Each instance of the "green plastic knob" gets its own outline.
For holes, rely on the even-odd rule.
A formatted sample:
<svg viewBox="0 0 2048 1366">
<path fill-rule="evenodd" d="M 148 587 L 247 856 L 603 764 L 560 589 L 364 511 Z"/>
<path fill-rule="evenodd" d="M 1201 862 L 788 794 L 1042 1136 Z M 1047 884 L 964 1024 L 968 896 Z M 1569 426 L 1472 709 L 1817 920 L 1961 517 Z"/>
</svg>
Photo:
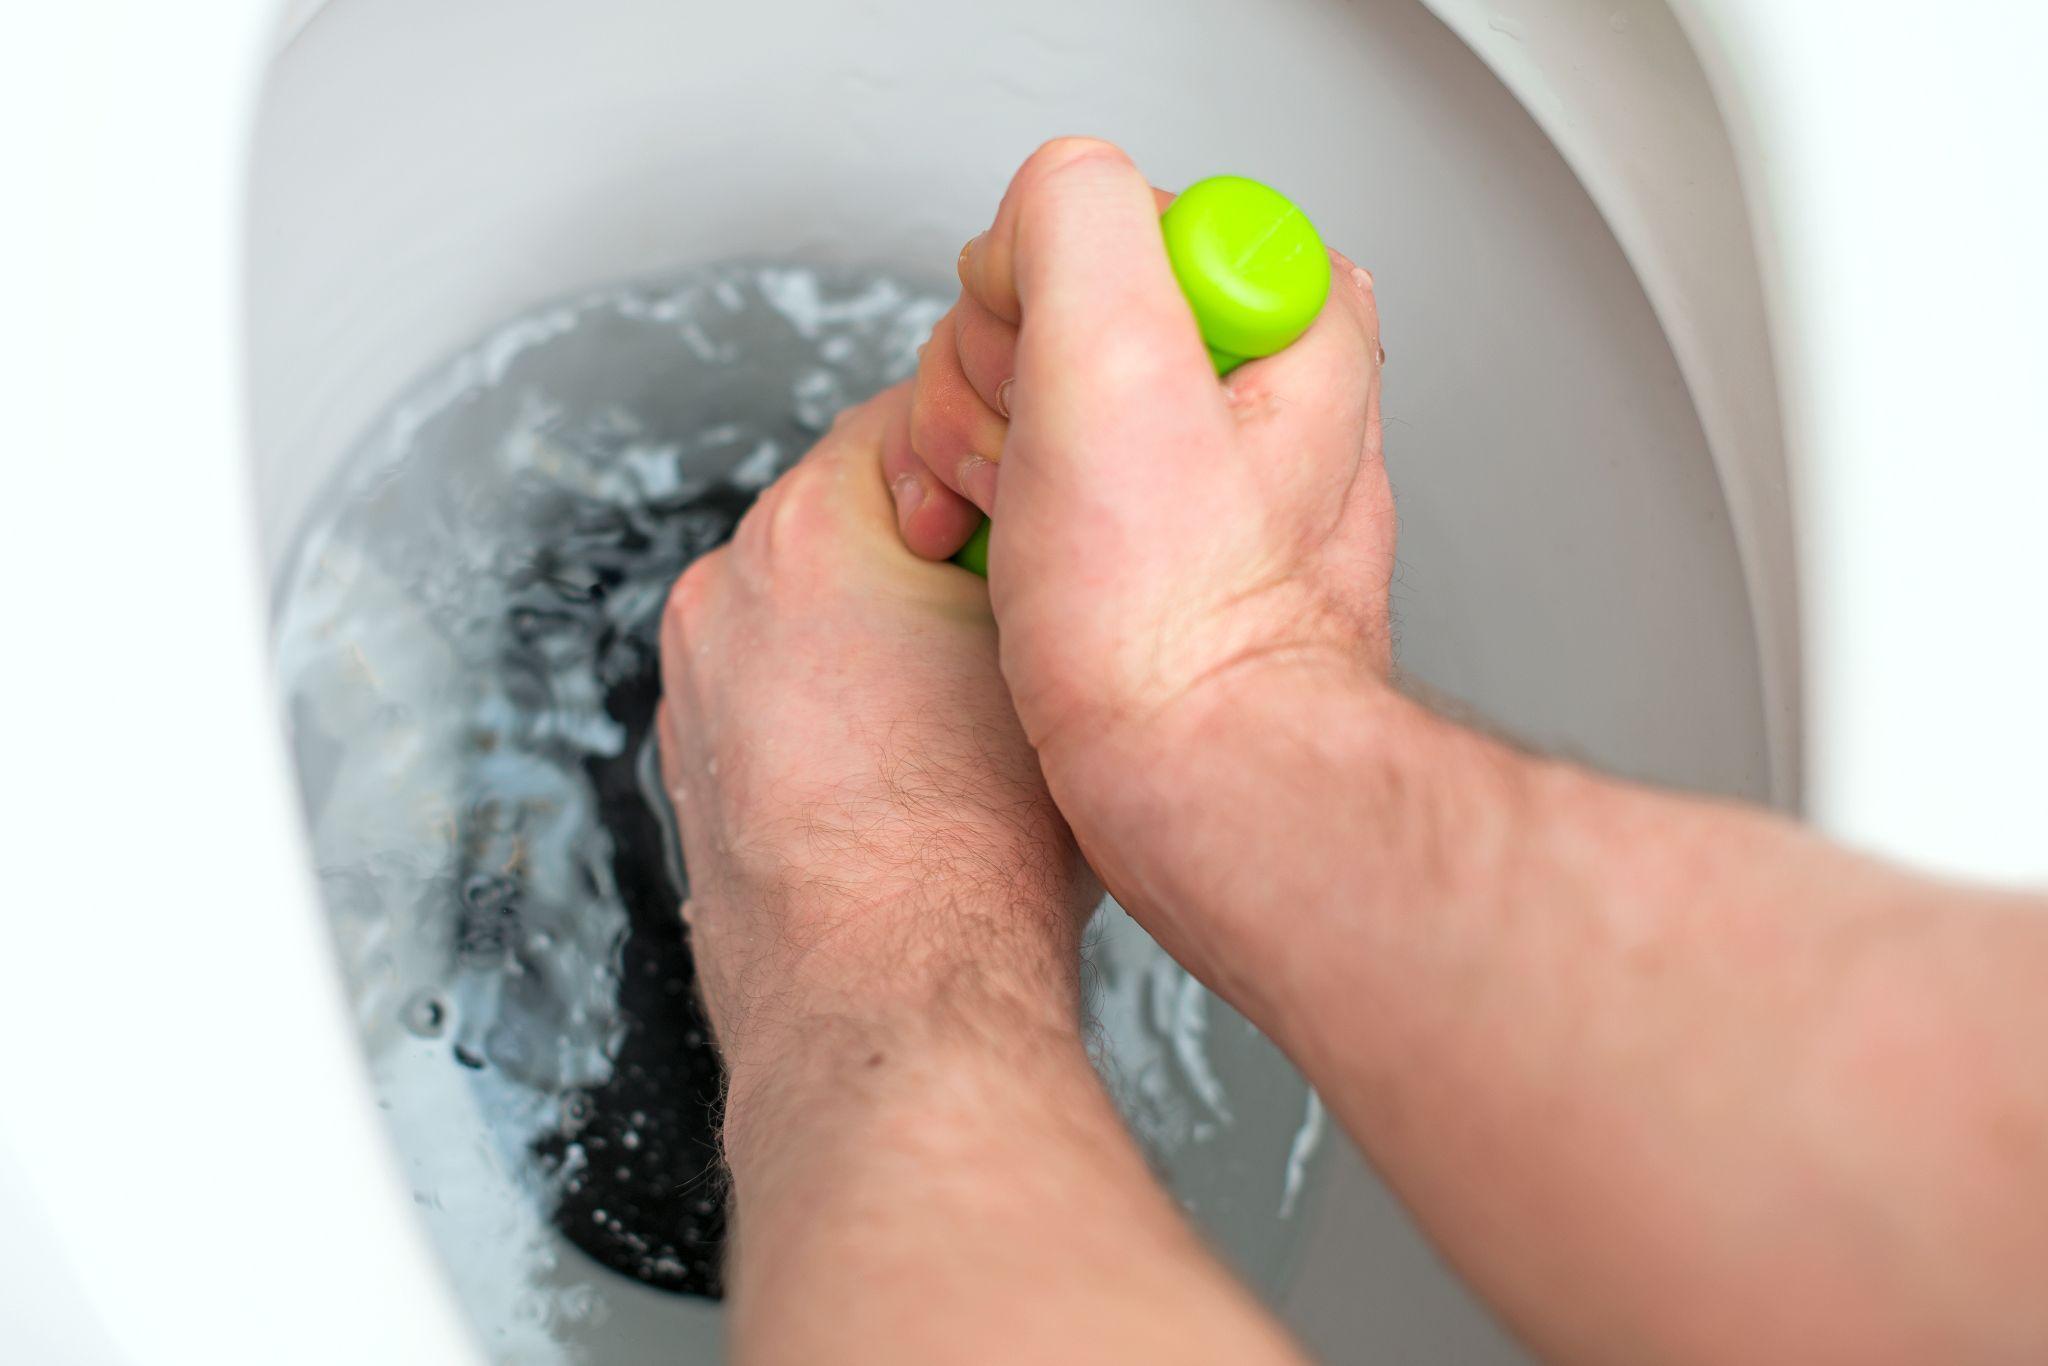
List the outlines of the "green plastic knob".
<svg viewBox="0 0 2048 1366">
<path fill-rule="evenodd" d="M 1160 218 L 1169 261 L 1220 375 L 1245 361 L 1281 352 L 1309 328 L 1326 300 L 1332 274 L 1321 239 L 1305 215 L 1290 200 L 1261 183 L 1241 177 L 1221 176 L 1197 182 L 1178 197 Z"/>
<path fill-rule="evenodd" d="M 984 517 L 966 543 L 953 557 L 953 562 L 984 578 L 988 575 L 988 555 L 992 524 L 991 520 Z"/>
<path fill-rule="evenodd" d="M 1307 217 L 1287 198 L 1260 182 L 1238 176 L 1217 176 L 1197 182 L 1179 195 L 1160 218 L 1168 259 L 1220 377 L 1247 361 L 1282 351 L 1310 328 L 1327 298 L 1332 274 L 1322 241 Z M 990 524 L 984 520 L 953 562 L 986 578 Z"/>
</svg>

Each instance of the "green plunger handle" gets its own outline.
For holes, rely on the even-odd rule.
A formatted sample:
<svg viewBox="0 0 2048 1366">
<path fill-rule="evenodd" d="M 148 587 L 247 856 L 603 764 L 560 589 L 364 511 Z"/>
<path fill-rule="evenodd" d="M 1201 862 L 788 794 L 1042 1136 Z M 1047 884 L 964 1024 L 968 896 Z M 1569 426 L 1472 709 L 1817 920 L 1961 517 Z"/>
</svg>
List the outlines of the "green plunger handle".
<svg viewBox="0 0 2048 1366">
<path fill-rule="evenodd" d="M 1220 377 L 1248 360 L 1279 353 L 1306 331 L 1318 315 L 1330 289 L 1330 266 L 1319 235 L 1301 210 L 1281 194 L 1259 182 L 1233 175 L 1200 180 L 1178 196 L 1160 218 L 1168 259 Z M 986 577 L 990 524 L 985 518 L 953 562 Z"/>
</svg>

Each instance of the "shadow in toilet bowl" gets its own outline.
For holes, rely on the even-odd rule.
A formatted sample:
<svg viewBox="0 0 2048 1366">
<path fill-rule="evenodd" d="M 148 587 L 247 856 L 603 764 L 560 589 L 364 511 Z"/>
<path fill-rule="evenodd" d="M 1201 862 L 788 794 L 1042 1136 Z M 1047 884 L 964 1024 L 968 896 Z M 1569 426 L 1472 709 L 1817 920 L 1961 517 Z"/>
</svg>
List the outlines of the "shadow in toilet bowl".
<svg viewBox="0 0 2048 1366">
<path fill-rule="evenodd" d="M 658 781 L 648 781 L 660 684 L 657 641 L 637 638 L 624 663 L 632 671 L 610 681 L 603 709 L 625 732 L 619 753 L 587 755 L 583 764 L 597 803 L 597 819 L 612 839 L 611 873 L 630 922 L 619 949 L 617 1004 L 623 1024 L 610 1076 L 534 1150 L 545 1169 L 561 1177 L 553 1224 L 566 1239 L 607 1268 L 662 1290 L 721 1297 L 727 1187 L 717 1134 L 724 1073 L 696 985 L 687 929 L 677 911 L 687 893 L 671 836 L 671 816 Z M 723 483 L 693 501 L 696 511 L 731 527 L 751 501 L 751 493 Z"/>
</svg>

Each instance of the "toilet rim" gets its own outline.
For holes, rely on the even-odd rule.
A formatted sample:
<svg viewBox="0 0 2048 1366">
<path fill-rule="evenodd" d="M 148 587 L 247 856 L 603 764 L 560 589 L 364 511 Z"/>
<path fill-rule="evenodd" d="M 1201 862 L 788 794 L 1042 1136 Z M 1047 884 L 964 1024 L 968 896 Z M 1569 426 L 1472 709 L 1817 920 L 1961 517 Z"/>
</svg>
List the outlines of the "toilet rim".
<svg viewBox="0 0 2048 1366">
<path fill-rule="evenodd" d="M 98 533 L 129 548 L 119 563 L 80 562 L 73 530 L 50 517 L 20 527 L 5 552 L 23 583 L 51 564 L 75 565 L 74 592 L 113 603 L 181 577 L 177 629 L 141 637 L 156 659 L 214 661 L 204 680 L 167 669 L 156 694 L 189 735 L 129 740 L 158 772 L 181 764 L 213 774 L 220 805 L 205 812 L 164 801 L 130 855 L 165 884 L 79 916 L 26 916 L 0 973 L 0 1026 L 11 1039 L 64 1038 L 21 1056 L 0 1114 L 0 1264 L 32 1314 L 28 1340 L 76 1346 L 66 1361 L 262 1360 L 291 1340 L 312 1360 L 474 1360 L 397 1182 L 339 1008 L 323 926 L 314 912 L 279 746 L 255 717 L 268 716 L 257 570 L 245 523 L 235 308 L 241 160 L 254 83 L 279 14 L 267 0 L 225 0 L 200 14 L 104 0 L 8 20 L 25 31 L 2 46 L 39 55 L 13 93 L 39 115 L 19 126 L 77 128 L 69 164 L 44 168 L 64 227 L 38 248 L 8 340 L 22 343 L 31 461 L 19 505 L 36 509 L 92 506 L 95 450 L 153 451 L 134 506 L 109 510 Z M 2048 544 L 2031 525 L 2048 499 L 2048 463 L 2019 459 L 2045 354 L 2038 327 L 2048 290 L 2026 267 L 2048 219 L 2005 166 L 2028 165 L 2043 95 L 2003 77 L 2048 38 L 2048 15 L 1977 0 L 1843 38 L 1848 5 L 1672 0 L 1731 130 L 1757 248 L 1797 498 L 1808 809 L 1833 832 L 1934 866 L 2027 882 L 2048 879 L 2038 768 L 2048 755 L 2048 644 L 2013 629 L 2048 582 Z M 62 638 L 79 663 L 73 686 L 29 695 L 40 725 L 18 739 L 17 775 L 51 812 L 78 812 L 105 798 L 78 745 L 121 713 L 138 641 L 69 641 L 60 604 L 23 603 L 23 638 Z M 1950 205 L 1975 207 L 1980 248 L 1917 313 L 1927 335 L 1976 339 L 1916 356 L 1921 383 L 1944 411 L 1899 414 L 1885 340 L 1901 330 L 1894 305 L 1867 288 L 1872 271 L 1938 253 Z M 257 1191 L 238 1220 L 219 1217 L 219 1138 L 137 1116 L 183 1117 L 194 1090 L 215 1096 L 223 1132 L 276 1130 L 278 1106 L 295 1112 L 293 1153 L 237 1153 L 238 1188 Z M 35 828 L 20 905 L 77 907 L 77 872 L 105 861 L 82 821 Z M 156 288 L 155 325 L 118 338 L 88 332 L 133 286 L 96 267 L 125 258 Z M 1473 5 L 1433 0 L 1436 10 L 1509 80 L 1514 36 Z M 179 1229 L 187 1254 L 172 1266 L 109 1235 L 140 1210 Z M 64 1009 L 80 999 L 115 1000 L 163 1026 L 165 1045 L 126 1039 L 112 1014 Z M 127 405 L 89 404 L 94 373 L 156 366 Z M 240 864 L 232 905 L 200 891 L 226 827 Z M 1939 77 L 1908 110 L 1869 71 L 1930 69 Z M 173 1049 L 228 1037 L 239 1043 L 233 1059 Z M 1889 191 L 1904 166 L 1927 191 L 1903 204 Z M 1958 660 L 1975 671 L 1967 708 L 1956 707 Z M 1926 456 L 1939 448 L 1945 485 L 1926 488 Z M 306 1225 L 335 1232 L 320 1246 L 293 1236 Z M 1909 561 L 1897 548 L 1933 542 L 1940 553 Z M 164 196 L 165 166 L 195 192 Z M 1868 146 L 1891 149 L 1885 168 L 1864 165 Z M 75 1128 L 48 1123 L 55 1103 Z"/>
</svg>

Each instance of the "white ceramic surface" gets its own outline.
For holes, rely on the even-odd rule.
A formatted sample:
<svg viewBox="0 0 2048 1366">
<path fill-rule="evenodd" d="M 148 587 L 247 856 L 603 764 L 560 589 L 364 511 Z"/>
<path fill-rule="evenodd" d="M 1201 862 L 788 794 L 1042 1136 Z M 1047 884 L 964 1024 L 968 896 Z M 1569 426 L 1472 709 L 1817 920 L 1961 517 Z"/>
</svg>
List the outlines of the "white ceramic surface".
<svg viewBox="0 0 2048 1366">
<path fill-rule="evenodd" d="M 465 1354 L 368 1105 L 294 827 L 260 659 L 261 561 L 249 535 L 240 283 L 264 258 L 242 252 L 249 143 L 278 135 L 254 116 L 277 13 L 263 0 L 181 7 L 95 0 L 11 9 L 0 23 L 0 114 L 18 206 L 0 229 L 1 339 L 18 473 L 0 512 L 15 643 L 67 666 L 8 680 L 10 931 L 0 962 L 0 1280 L 0 1346 L 10 1359 L 89 1362 L 459 1362 Z M 2048 549 L 2036 526 L 2048 485 L 2037 416 L 2048 291 L 2033 260 L 2048 231 L 2039 175 L 2044 89 L 2028 67 L 2048 45 L 2048 12 L 2026 0 L 1875 6 L 1850 0 L 1672 0 L 1732 134 L 1774 347 L 1792 502 L 1741 491 L 1730 454 L 1774 425 L 1715 396 L 1757 392 L 1715 337 L 1742 306 L 1718 311 L 1623 132 L 1655 116 L 1587 98 L 1592 47 L 1566 37 L 1590 9 L 1434 4 L 1528 105 L 1600 204 L 1670 338 L 1734 508 L 1761 637 L 1757 697 L 1803 673 L 1804 727 L 1774 733 L 1802 743 L 1809 808 L 1833 831 L 1933 865 L 2011 879 L 2047 879 L 2048 645 L 2040 626 Z M 256 450 L 331 451 L 411 369 L 498 314 L 590 271 L 564 261 L 597 250 L 627 274 L 672 249 L 659 212 L 527 223 L 560 231 L 477 260 L 473 291 L 391 329 L 414 349 L 357 356 L 358 370 L 322 375 L 318 336 L 254 328 Z M 1368 1186 L 1352 1185 L 1309 1268 L 1395 1267 L 1361 1296 L 1421 1335 L 1383 1343 L 1399 1359 L 1471 1359 L 1500 1350 L 1397 1231 Z M 1133 108 L 1124 136 L 1167 183 L 1209 170 L 1231 137 L 1224 111 Z M 816 139 L 823 189 L 890 202 L 930 172 L 834 185 L 850 128 L 783 125 L 788 111 L 733 109 L 732 121 Z M 1089 51 L 1031 50 L 1070 85 L 986 88 L 939 119 L 1096 95 Z M 1419 127 L 1327 126 L 1320 155 L 1371 165 L 1382 137 L 1413 138 L 1423 152 L 1469 149 L 1455 120 Z M 262 486 L 269 547 L 313 481 L 271 463 Z M 800 224 L 802 205 L 739 167 L 722 198 Z M 1381 267 L 1391 300 L 1413 288 L 1408 355 L 1426 354 L 1432 292 Z M 385 91 L 338 111 L 330 140 L 375 132 Z M 1338 84 L 1382 55 L 1332 39 L 1317 58 Z M 1568 679 L 1506 700 L 1572 723 Z M 959 234 L 951 212 L 934 214 L 904 250 L 950 252 Z M 569 165 L 531 182 L 595 196 L 621 186 Z M 1022 137 L 997 147 L 960 203 L 985 203 Z M 1307 1318 L 1312 1339 L 1341 1358 L 1362 1344 L 1344 1321 Z M 568 46 L 562 80 L 614 91 L 609 69 Z M 608 109 L 629 165 L 645 111 L 624 98 Z M 1448 67 L 1419 63 L 1383 74 L 1424 100 Z M 401 255 L 365 291 L 388 301 L 415 279 Z M 1764 603 L 1798 589 L 1797 652 L 1772 643 L 1791 616 Z M 878 225 L 855 203 L 829 237 L 858 240 Z M 1288 186 L 1327 182 L 1313 164 L 1259 168 Z M 1773 525 L 1790 528 L 1797 581 L 1772 562 Z M 1348 244 L 1359 211 L 1335 205 L 1321 215 Z M 1608 18 L 1663 27 L 1648 5 L 1616 4 Z M 1682 141 L 1719 121 L 1696 107 L 1670 135 Z M 1697 76 L 1657 71 L 1634 88 L 1690 88 Z M 1512 159 L 1489 209 L 1517 208 Z M 1446 630 L 1437 672 L 1470 665 Z M 1718 230 L 1706 260 L 1739 256 Z M 756 250 L 831 245 L 792 236 Z M 429 90 L 455 67 L 414 71 Z"/>
</svg>

